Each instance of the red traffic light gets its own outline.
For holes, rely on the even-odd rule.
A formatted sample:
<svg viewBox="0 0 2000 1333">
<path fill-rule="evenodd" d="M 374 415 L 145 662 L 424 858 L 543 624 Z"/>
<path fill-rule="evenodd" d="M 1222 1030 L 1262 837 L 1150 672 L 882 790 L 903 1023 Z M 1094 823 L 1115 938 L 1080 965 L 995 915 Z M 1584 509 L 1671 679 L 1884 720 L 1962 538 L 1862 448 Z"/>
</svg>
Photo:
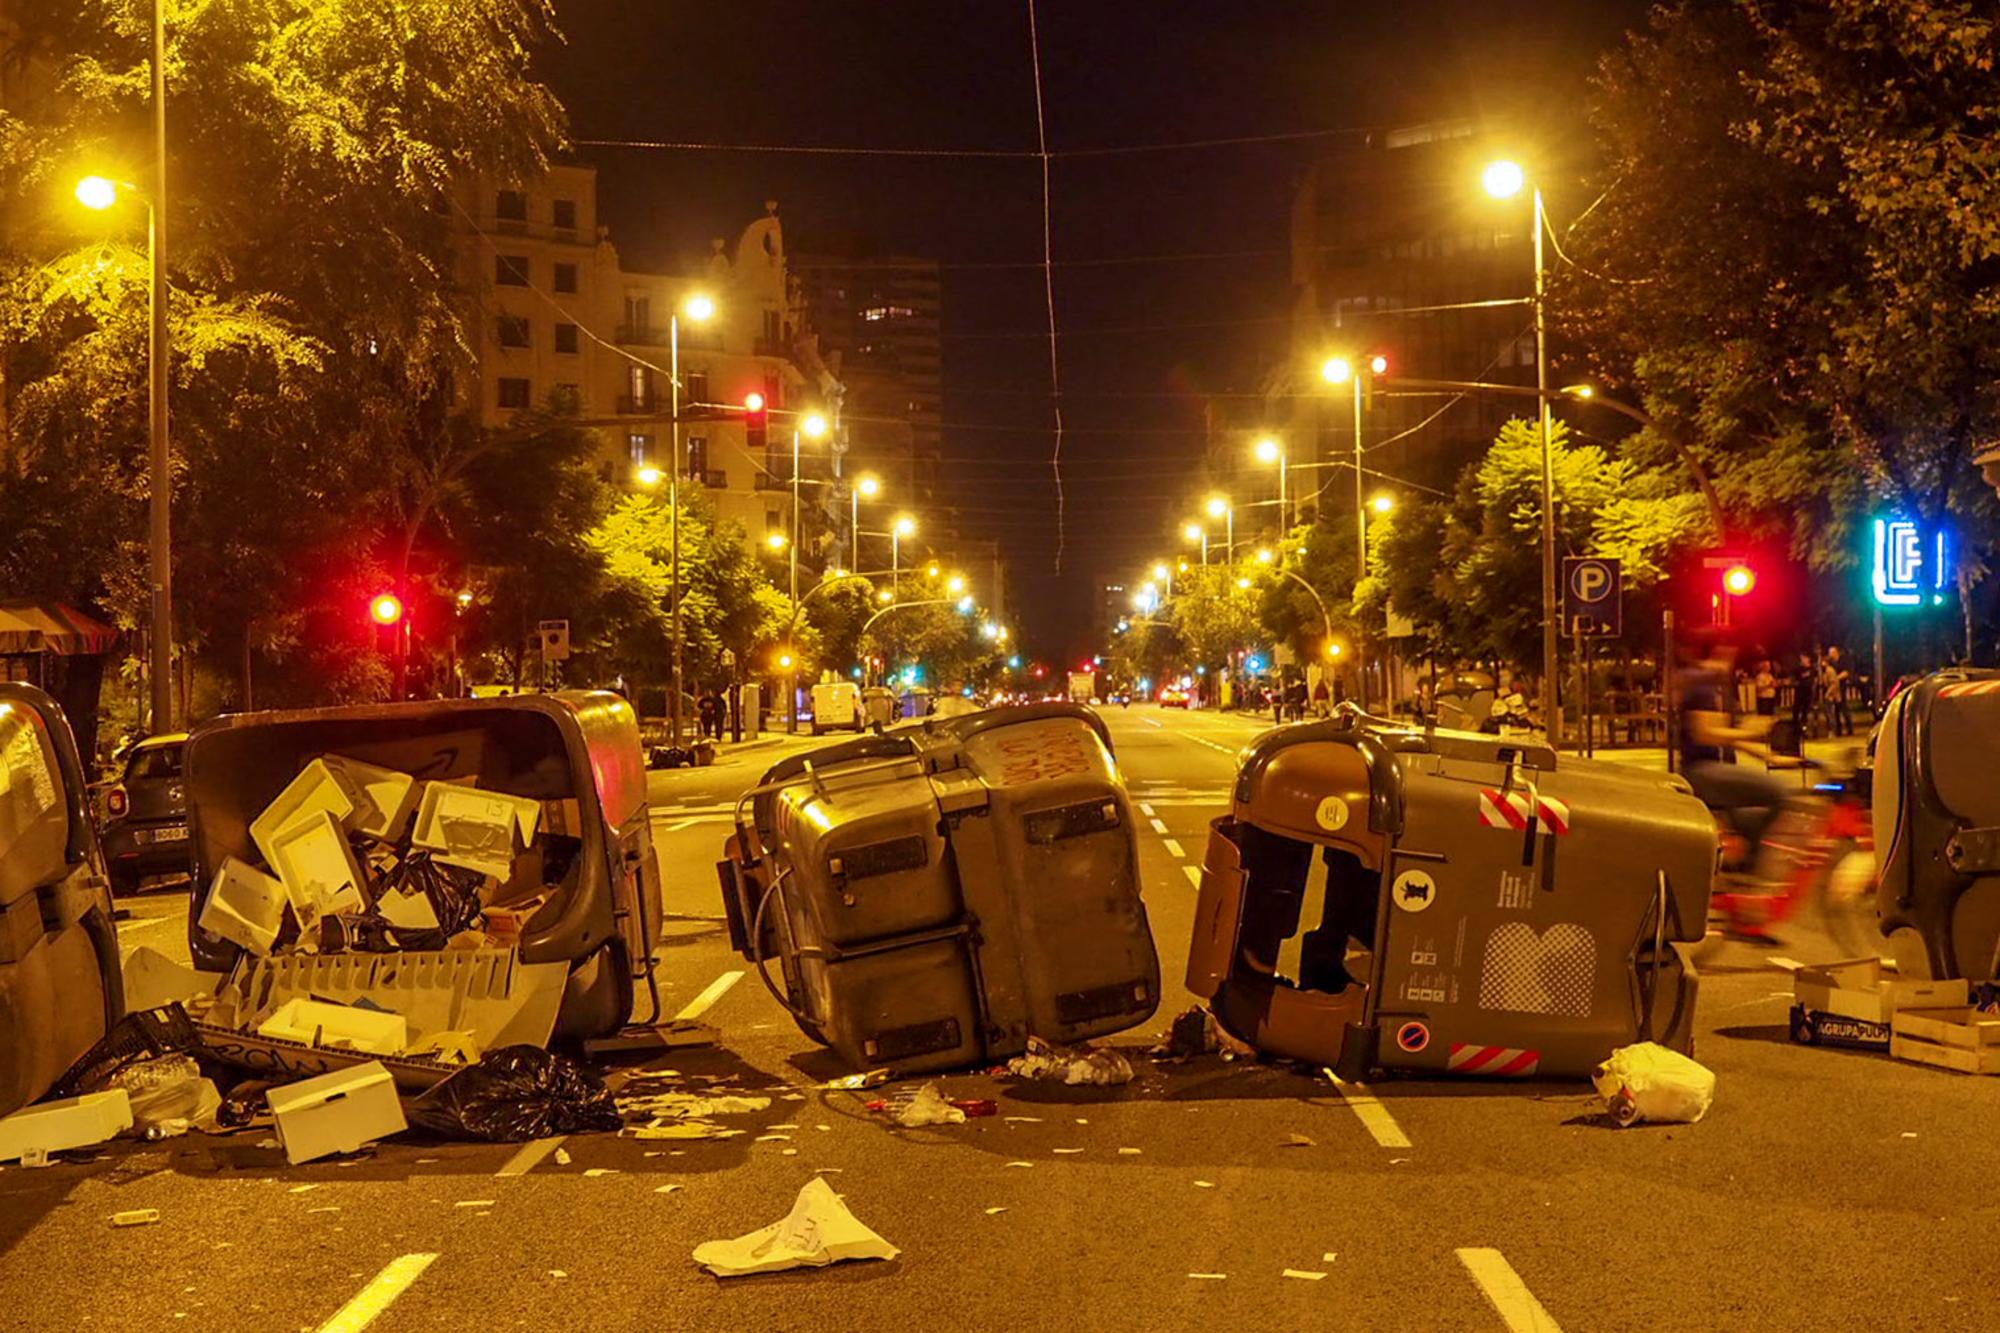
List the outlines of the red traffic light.
<svg viewBox="0 0 2000 1333">
<path fill-rule="evenodd" d="M 1755 571 L 1749 566 L 1742 564 L 1731 565 L 1724 573 L 1722 580 L 1724 589 L 1732 596 L 1744 596 L 1754 590 L 1757 580 Z"/>
<path fill-rule="evenodd" d="M 1386 374 L 1389 368 L 1389 360 L 1385 355 L 1375 354 L 1369 360 L 1368 367 L 1371 373 L 1378 376 Z"/>
<path fill-rule="evenodd" d="M 369 611 L 372 618 L 380 625 L 393 625 L 402 619 L 404 609 L 400 599 L 393 594 L 385 592 L 375 597 L 370 604 Z"/>
<path fill-rule="evenodd" d="M 760 393 L 754 391 L 747 394 L 744 401 L 744 407 L 747 413 L 755 414 L 763 412 L 766 405 L 765 397 Z"/>
</svg>

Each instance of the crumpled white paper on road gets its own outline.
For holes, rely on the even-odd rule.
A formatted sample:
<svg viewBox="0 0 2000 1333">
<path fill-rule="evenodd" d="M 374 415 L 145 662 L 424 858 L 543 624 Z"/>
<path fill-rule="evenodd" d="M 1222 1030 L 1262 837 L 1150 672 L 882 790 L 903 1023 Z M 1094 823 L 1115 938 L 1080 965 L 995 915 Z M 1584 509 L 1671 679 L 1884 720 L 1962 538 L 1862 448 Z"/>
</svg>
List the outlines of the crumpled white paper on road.
<svg viewBox="0 0 2000 1333">
<path fill-rule="evenodd" d="M 815 1177 L 802 1188 L 791 1210 L 783 1220 L 733 1240 L 710 1241 L 697 1247 L 691 1257 L 719 1278 L 781 1271 L 798 1267 L 821 1267 L 846 1260 L 894 1259 L 901 1251 L 858 1221 L 823 1178 Z"/>
<path fill-rule="evenodd" d="M 1592 1082 L 1621 1123 L 1655 1122 L 1690 1123 L 1700 1121 L 1712 1104 L 1716 1082 L 1714 1073 L 1691 1058 L 1655 1043 L 1644 1042 L 1620 1048 L 1594 1071 Z M 1626 1113 L 1618 1114 L 1622 1102 Z"/>
</svg>

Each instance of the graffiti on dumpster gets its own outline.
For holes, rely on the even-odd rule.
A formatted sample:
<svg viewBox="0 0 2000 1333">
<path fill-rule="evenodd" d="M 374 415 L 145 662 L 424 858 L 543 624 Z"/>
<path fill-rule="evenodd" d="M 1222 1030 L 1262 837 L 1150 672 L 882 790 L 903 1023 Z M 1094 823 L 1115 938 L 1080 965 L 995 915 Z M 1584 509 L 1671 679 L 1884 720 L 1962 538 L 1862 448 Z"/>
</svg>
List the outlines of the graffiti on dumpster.
<svg viewBox="0 0 2000 1333">
<path fill-rule="evenodd" d="M 1074 727 L 1023 727 L 1024 735 L 1010 735 L 997 740 L 996 747 L 1002 758 L 1000 779 L 1003 784 L 1013 785 L 1088 774 L 1092 771 L 1093 754 Z"/>
<path fill-rule="evenodd" d="M 1574 1017 L 1589 1017 L 1595 967 L 1595 938 L 1587 928 L 1577 923 L 1556 923 L 1540 933 L 1524 922 L 1511 922 L 1495 928 L 1487 938 L 1482 962 L 1478 1005 L 1481 1009 Z"/>
</svg>

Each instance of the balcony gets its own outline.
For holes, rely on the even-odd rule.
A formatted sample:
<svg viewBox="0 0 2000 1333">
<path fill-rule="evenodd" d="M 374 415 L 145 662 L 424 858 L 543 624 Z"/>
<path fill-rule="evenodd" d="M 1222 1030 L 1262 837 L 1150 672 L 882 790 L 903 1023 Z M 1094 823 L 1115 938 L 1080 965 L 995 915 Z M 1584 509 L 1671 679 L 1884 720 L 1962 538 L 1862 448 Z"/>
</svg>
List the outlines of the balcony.
<svg viewBox="0 0 2000 1333">
<path fill-rule="evenodd" d="M 668 331 L 666 326 L 621 324 L 615 328 L 615 341 L 621 345 L 666 346 L 668 342 Z"/>
<path fill-rule="evenodd" d="M 652 414 L 660 410 L 658 397 L 651 392 L 641 395 L 620 395 L 617 400 L 617 412 L 622 415 Z"/>
<path fill-rule="evenodd" d="M 789 344 L 785 339 L 760 336 L 753 341 L 753 354 L 760 357 L 783 358 L 789 356 Z"/>
<path fill-rule="evenodd" d="M 727 489 L 728 481 L 726 472 L 721 470 L 708 470 L 694 474 L 695 479 L 708 489 L 717 490 Z"/>
</svg>

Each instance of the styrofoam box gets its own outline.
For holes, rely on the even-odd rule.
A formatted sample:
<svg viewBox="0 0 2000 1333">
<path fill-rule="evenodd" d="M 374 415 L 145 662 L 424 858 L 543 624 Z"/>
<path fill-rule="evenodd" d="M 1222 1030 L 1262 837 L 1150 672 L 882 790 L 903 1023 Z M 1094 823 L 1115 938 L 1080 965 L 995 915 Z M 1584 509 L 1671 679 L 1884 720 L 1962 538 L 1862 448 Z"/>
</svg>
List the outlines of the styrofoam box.
<svg viewBox="0 0 2000 1333">
<path fill-rule="evenodd" d="M 372 1061 L 269 1090 L 267 1096 L 279 1137 L 290 1163 L 297 1164 L 335 1153 L 353 1152 L 373 1141 L 406 1130 L 407 1122 L 391 1074 L 379 1061 Z"/>
<path fill-rule="evenodd" d="M 338 821 L 344 821 L 354 813 L 355 802 L 337 775 L 321 760 L 315 759 L 304 768 L 249 826 L 252 839 L 273 871 L 279 868 L 275 848 L 277 835 L 304 817 L 323 811 Z"/>
<path fill-rule="evenodd" d="M 342 826 L 326 811 L 316 811 L 293 822 L 274 835 L 269 852 L 272 867 L 284 885 L 296 911 L 307 922 L 322 914 L 358 911 L 364 907 L 363 875 Z"/>
<path fill-rule="evenodd" d="M 257 1029 L 260 1036 L 329 1048 L 345 1047 L 375 1055 L 398 1055 L 408 1046 L 407 1020 L 401 1014 L 295 997 L 285 1003 Z"/>
<path fill-rule="evenodd" d="M 345 823 L 352 830 L 386 842 L 399 838 L 415 810 L 419 783 L 412 775 L 339 755 L 325 755 L 322 761 L 343 785 L 354 801 L 355 809 Z"/>
<path fill-rule="evenodd" d="M 258 956 L 268 956 L 282 925 L 287 893 L 281 881 L 233 857 L 224 856 L 198 923 L 199 927 L 234 943 Z"/>
<path fill-rule="evenodd" d="M 64 1100 L 32 1105 L 0 1120 L 0 1161 L 19 1159 L 29 1151 L 55 1152 L 102 1143 L 134 1124 L 127 1091 L 119 1088 Z"/>
</svg>

